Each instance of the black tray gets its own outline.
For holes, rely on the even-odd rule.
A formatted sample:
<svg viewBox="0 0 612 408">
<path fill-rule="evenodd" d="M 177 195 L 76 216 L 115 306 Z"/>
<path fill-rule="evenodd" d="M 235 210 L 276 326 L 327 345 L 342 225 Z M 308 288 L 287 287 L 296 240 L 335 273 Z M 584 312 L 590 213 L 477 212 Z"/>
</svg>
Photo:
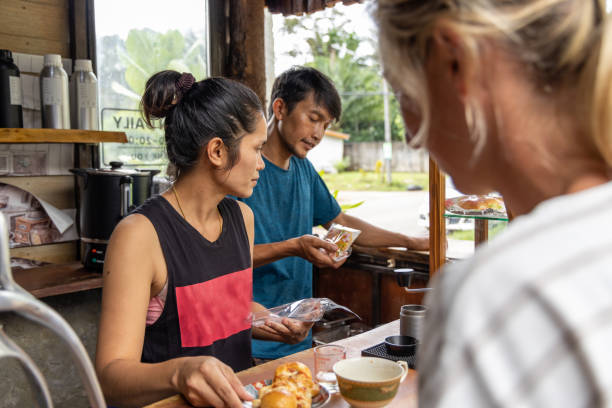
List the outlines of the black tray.
<svg viewBox="0 0 612 408">
<path fill-rule="evenodd" d="M 362 356 L 376 357 L 388 359 L 393 361 L 397 361 L 402 360 L 407 362 L 409 368 L 416 369 L 416 354 L 404 355 L 399 355 L 389 354 L 387 351 L 384 343 L 380 343 L 373 346 L 362 350 L 361 353 Z"/>
</svg>

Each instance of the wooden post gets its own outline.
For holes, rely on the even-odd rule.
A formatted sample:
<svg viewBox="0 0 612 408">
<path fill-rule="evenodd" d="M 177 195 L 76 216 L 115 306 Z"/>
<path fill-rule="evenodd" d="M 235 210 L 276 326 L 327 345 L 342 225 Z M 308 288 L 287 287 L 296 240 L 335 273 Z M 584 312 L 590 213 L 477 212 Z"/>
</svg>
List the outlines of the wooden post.
<svg viewBox="0 0 612 408">
<path fill-rule="evenodd" d="M 430 232 L 430 253 L 429 268 L 430 276 L 433 276 L 445 262 L 446 254 L 446 233 L 444 213 L 445 211 L 445 177 L 434 160 L 430 158 L 429 163 L 429 182 Z"/>
<path fill-rule="evenodd" d="M 228 59 L 228 49 L 229 45 L 227 42 L 229 31 L 228 16 L 226 16 L 226 10 L 229 15 L 229 4 L 224 0 L 207 0 L 208 22 L 208 75 L 213 76 L 224 76 L 226 72 L 226 67 Z"/>
<path fill-rule="evenodd" d="M 473 221 L 475 221 L 475 234 L 474 239 L 475 247 L 488 240 L 488 220 L 478 218 Z"/>
<path fill-rule="evenodd" d="M 264 23 L 264 16 L 265 0 L 230 0 L 229 19 L 229 31 L 230 37 L 228 59 L 226 70 L 226 75 L 230 78 L 237 80 L 250 87 L 259 97 L 265 107 L 266 101 L 266 93 Z"/>
<path fill-rule="evenodd" d="M 70 54 L 73 59 L 91 59 L 89 52 L 89 46 L 88 42 L 89 36 L 88 17 L 87 2 L 86 0 L 68 0 L 69 16 L 70 49 Z M 68 73 L 69 77 L 72 73 Z"/>
</svg>

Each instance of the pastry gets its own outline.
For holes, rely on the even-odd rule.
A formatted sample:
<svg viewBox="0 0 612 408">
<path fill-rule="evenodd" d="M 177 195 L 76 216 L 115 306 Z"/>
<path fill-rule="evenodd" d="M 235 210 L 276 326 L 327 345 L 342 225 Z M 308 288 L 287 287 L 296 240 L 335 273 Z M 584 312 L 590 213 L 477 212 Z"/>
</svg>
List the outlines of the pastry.
<svg viewBox="0 0 612 408">
<path fill-rule="evenodd" d="M 457 200 L 457 205 L 461 208 L 465 210 L 474 210 L 483 211 L 489 209 L 502 212 L 505 211 L 503 202 L 501 198 L 485 196 L 467 196 Z"/>
<path fill-rule="evenodd" d="M 262 388 L 259 392 L 259 398 L 253 401 L 253 408 L 311 408 L 312 396 L 316 396 L 319 392 L 319 386 L 313 381 L 310 369 L 305 364 L 298 362 L 292 362 L 279 365 L 275 372 L 274 381 L 268 386 Z"/>
</svg>

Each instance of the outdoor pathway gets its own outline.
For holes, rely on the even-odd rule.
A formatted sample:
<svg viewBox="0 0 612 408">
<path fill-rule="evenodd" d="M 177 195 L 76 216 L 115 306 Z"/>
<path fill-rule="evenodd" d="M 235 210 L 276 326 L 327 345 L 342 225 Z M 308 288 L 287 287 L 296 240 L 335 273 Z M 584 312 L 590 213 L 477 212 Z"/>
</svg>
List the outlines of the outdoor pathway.
<svg viewBox="0 0 612 408">
<path fill-rule="evenodd" d="M 340 191 L 337 197 L 339 204 L 353 204 L 361 201 L 365 201 L 361 206 L 348 210 L 347 213 L 360 218 L 379 227 L 413 236 L 426 236 L 429 230 L 424 226 L 428 222 L 423 220 L 419 224 L 419 214 L 426 214 L 428 210 L 428 191 L 384 192 L 362 191 Z M 473 241 L 449 240 L 448 256 L 459 258 L 470 256 L 473 252 L 474 245 Z"/>
</svg>

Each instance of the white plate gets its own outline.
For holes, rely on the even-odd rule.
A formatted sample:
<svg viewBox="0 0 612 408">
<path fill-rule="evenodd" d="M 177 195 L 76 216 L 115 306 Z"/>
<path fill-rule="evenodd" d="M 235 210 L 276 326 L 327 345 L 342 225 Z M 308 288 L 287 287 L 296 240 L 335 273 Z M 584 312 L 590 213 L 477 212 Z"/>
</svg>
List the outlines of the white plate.
<svg viewBox="0 0 612 408">
<path fill-rule="evenodd" d="M 324 406 L 330 399 L 330 393 L 326 387 L 319 385 L 321 391 L 317 395 L 312 398 L 312 403 L 311 408 L 319 408 Z M 258 398 L 259 390 L 264 386 L 272 384 L 272 380 L 266 380 L 264 381 L 246 385 L 245 388 L 255 399 Z M 246 408 L 252 408 L 252 401 L 243 401 L 242 405 Z"/>
</svg>

